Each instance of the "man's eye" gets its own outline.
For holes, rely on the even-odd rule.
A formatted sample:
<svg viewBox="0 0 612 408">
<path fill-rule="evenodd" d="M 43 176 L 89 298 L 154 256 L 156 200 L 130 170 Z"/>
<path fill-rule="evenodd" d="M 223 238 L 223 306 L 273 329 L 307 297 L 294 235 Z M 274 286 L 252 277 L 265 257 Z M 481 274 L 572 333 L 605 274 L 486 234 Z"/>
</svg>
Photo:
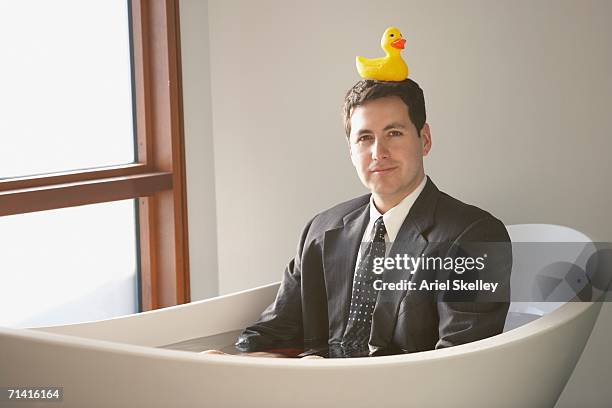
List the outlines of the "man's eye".
<svg viewBox="0 0 612 408">
<path fill-rule="evenodd" d="M 364 135 L 360 136 L 357 140 L 357 142 L 363 142 L 367 141 L 371 139 L 371 136 L 369 135 Z"/>
<path fill-rule="evenodd" d="M 390 134 L 388 135 L 393 136 L 400 136 L 403 134 L 399 131 L 392 131 L 388 133 Z"/>
</svg>

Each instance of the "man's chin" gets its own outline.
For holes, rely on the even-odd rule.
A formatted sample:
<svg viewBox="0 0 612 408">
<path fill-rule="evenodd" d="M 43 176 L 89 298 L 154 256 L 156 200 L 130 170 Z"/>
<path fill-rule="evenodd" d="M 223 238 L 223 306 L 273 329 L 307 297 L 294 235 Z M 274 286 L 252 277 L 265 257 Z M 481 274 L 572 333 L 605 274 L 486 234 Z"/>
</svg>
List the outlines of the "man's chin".
<svg viewBox="0 0 612 408">
<path fill-rule="evenodd" d="M 376 199 L 378 197 L 384 200 L 394 200 L 398 198 L 403 198 L 408 195 L 410 191 L 402 186 L 379 185 L 369 189 Z"/>
<path fill-rule="evenodd" d="M 397 189 L 389 188 L 374 188 L 376 189 L 371 189 L 372 194 L 376 197 L 379 197 L 384 198 L 393 196 L 397 195 L 398 191 Z"/>
</svg>

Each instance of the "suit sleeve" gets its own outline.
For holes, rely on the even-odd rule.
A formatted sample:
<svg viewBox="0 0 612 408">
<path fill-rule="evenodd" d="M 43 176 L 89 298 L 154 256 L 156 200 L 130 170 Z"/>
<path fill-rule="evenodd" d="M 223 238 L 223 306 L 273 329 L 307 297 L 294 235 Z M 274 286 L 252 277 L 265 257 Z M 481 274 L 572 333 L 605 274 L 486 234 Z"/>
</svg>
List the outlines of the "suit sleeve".
<svg viewBox="0 0 612 408">
<path fill-rule="evenodd" d="M 451 289 L 438 294 L 437 305 L 439 320 L 439 339 L 435 347 L 436 349 L 458 345 L 490 337 L 502 332 L 510 302 L 510 274 L 512 266 L 512 251 L 509 237 L 504 224 L 490 215 L 471 224 L 451 245 L 448 256 L 454 259 L 469 256 L 474 257 L 486 255 L 486 261 L 482 270 L 475 270 L 448 277 L 451 281 L 455 278 L 462 282 L 470 283 L 480 281 L 497 283 L 497 289 L 493 292 L 489 290 L 469 291 Z M 453 271 L 450 275 L 457 273 Z"/>
<path fill-rule="evenodd" d="M 241 351 L 260 351 L 273 348 L 290 347 L 303 348 L 302 302 L 301 293 L 301 259 L 309 229 L 313 220 L 311 220 L 303 230 L 298 246 L 296 255 L 285 268 L 283 278 L 274 302 L 265 309 L 257 321 L 242 332 L 238 338 L 235 346 Z"/>
</svg>

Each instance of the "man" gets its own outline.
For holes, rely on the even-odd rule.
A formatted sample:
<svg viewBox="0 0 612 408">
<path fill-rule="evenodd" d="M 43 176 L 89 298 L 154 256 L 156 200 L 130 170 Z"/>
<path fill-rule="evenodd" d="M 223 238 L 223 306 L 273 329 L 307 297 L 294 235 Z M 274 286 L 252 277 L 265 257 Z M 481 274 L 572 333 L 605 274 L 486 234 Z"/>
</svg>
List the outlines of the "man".
<svg viewBox="0 0 612 408">
<path fill-rule="evenodd" d="M 276 299 L 253 325 L 245 329 L 235 345 L 243 352 L 258 352 L 277 349 L 297 348 L 305 356 L 338 357 L 369 356 L 413 352 L 448 347 L 488 337 L 502 332 L 508 308 L 511 253 L 508 246 L 496 247 L 495 243 L 509 243 L 509 237 L 503 224 L 487 212 L 459 201 L 440 191 L 425 174 L 423 160 L 432 147 L 431 132 L 426 120 L 423 92 L 416 82 L 408 79 L 400 82 L 360 81 L 346 94 L 343 114 L 351 160 L 361 181 L 372 193 L 340 204 L 317 215 L 307 224 L 301 236 L 296 256 L 287 266 Z M 484 279 L 498 284 L 494 293 L 454 290 L 440 283 L 459 277 L 471 283 Z M 457 270 L 443 270 L 441 261 L 464 261 L 466 253 L 480 259 L 483 268 L 459 275 Z M 420 267 L 402 268 L 398 264 L 381 274 L 375 267 L 385 257 L 396 260 L 421 259 Z M 424 268 L 427 257 L 440 261 L 435 268 Z M 486 250 L 472 245 L 478 243 L 492 243 Z"/>
</svg>

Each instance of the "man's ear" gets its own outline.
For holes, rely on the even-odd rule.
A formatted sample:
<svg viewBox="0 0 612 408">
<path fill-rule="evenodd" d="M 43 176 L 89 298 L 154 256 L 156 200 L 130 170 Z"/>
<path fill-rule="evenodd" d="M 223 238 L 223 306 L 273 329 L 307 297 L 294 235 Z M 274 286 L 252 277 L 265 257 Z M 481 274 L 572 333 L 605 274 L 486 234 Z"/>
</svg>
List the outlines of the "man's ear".
<svg viewBox="0 0 612 408">
<path fill-rule="evenodd" d="M 430 128 L 428 123 L 425 123 L 423 127 L 420 132 L 420 137 L 421 139 L 423 156 L 427 156 L 432 146 L 432 141 Z"/>
</svg>

